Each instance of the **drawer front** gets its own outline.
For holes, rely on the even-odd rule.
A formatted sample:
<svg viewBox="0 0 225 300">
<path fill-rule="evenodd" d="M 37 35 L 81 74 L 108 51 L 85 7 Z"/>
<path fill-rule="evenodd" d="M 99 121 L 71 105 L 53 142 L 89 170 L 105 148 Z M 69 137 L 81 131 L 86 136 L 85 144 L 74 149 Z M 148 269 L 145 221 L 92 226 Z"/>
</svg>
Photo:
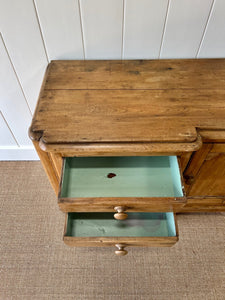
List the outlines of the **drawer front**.
<svg viewBox="0 0 225 300">
<path fill-rule="evenodd" d="M 164 213 L 128 213 L 128 219 L 124 220 L 115 220 L 112 213 L 95 213 L 70 213 L 66 214 L 66 220 L 64 236 L 64 242 L 70 246 L 112 246 L 116 247 L 121 244 L 123 249 L 128 246 L 141 246 L 164 247 L 169 247 L 175 244 L 178 240 L 178 230 L 174 213 L 170 212 Z"/>
<path fill-rule="evenodd" d="M 182 180 L 180 174 L 178 161 L 176 156 L 150 156 L 148 157 L 78 157 L 64 158 L 62 171 L 58 202 L 61 210 L 65 212 L 86 211 L 98 211 L 113 212 L 115 207 L 122 206 L 127 212 L 138 211 L 143 212 L 147 211 L 158 212 L 174 211 L 184 205 L 186 201 L 184 194 Z"/>
</svg>

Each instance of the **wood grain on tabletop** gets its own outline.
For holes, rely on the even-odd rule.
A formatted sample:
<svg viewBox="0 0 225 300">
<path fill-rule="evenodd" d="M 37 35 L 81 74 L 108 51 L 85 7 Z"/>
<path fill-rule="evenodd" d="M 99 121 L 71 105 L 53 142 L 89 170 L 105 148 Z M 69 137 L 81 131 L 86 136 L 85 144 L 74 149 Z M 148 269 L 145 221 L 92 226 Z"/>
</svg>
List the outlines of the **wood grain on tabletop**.
<svg viewBox="0 0 225 300">
<path fill-rule="evenodd" d="M 130 60 L 118 61 L 114 60 L 70 61 L 51 61 L 50 68 L 45 88 L 54 90 L 59 89 L 110 89 L 174 89 L 180 88 L 185 89 L 219 89 L 225 85 L 225 59 L 202 59 L 198 60 L 192 59 L 179 59 L 175 60 Z"/>
<path fill-rule="evenodd" d="M 224 103 L 225 93 L 224 87 L 225 83 L 225 60 L 221 59 L 177 60 L 143 61 L 54 61 L 50 64 L 46 80 L 31 127 L 32 132 L 43 132 L 42 139 L 45 144 L 64 143 L 127 142 L 160 142 L 189 143 L 197 140 L 197 130 L 209 130 L 213 133 L 217 130 L 225 130 L 225 107 Z M 209 136 L 210 131 L 206 131 Z"/>
</svg>

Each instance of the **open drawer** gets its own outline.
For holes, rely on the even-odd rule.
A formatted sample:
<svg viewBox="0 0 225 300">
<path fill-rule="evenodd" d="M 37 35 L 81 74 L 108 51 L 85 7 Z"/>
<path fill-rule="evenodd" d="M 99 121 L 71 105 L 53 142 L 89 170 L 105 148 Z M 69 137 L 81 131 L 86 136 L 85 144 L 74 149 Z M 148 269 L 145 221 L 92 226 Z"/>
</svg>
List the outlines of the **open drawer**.
<svg viewBox="0 0 225 300">
<path fill-rule="evenodd" d="M 122 221 L 113 219 L 113 213 L 70 213 L 66 214 L 66 220 L 64 236 L 64 242 L 70 246 L 112 246 L 117 247 L 116 254 L 119 255 L 124 255 L 128 252 L 124 248 L 128 246 L 142 246 L 165 247 L 169 247 L 175 244 L 178 240 L 178 230 L 174 213 L 170 212 L 165 213 L 128 213 L 128 219 Z"/>
<path fill-rule="evenodd" d="M 158 212 L 176 211 L 176 208 L 183 206 L 186 200 L 184 194 L 177 156 L 147 156 L 145 157 L 74 157 L 64 158 L 58 201 L 61 210 L 65 212 L 85 211 L 108 212 L 116 211 L 119 213 L 136 211 L 143 212 L 147 211 Z"/>
</svg>

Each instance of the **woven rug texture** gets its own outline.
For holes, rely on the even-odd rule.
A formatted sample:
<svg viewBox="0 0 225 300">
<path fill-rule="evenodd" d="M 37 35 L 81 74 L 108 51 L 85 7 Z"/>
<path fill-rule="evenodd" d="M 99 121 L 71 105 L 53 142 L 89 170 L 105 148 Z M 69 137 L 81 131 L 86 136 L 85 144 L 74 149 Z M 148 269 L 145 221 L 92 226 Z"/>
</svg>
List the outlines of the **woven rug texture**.
<svg viewBox="0 0 225 300">
<path fill-rule="evenodd" d="M 1 234 L 0 245 L 0 300 L 12 299 L 31 300 L 58 299 L 67 300 L 71 299 L 82 300 L 124 300 L 187 300 L 199 299 L 206 300 L 225 300 L 225 215 L 221 213 L 199 214 L 181 214 L 177 215 L 180 238 L 179 242 L 171 248 L 128 248 L 129 252 L 126 257 L 115 257 L 113 248 L 71 248 L 65 245 L 62 240 L 65 217 L 57 205 L 57 199 L 44 172 L 40 162 L 28 162 L 0 162 L 0 230 Z"/>
</svg>

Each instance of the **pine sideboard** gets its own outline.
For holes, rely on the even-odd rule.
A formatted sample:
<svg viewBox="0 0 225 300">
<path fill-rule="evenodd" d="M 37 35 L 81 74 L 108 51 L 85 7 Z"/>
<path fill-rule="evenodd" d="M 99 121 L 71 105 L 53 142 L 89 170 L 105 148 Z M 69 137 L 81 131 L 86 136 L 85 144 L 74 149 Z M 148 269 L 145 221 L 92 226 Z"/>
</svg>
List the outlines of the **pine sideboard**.
<svg viewBox="0 0 225 300">
<path fill-rule="evenodd" d="M 66 216 L 64 235 L 64 242 L 71 246 L 116 246 L 116 255 L 127 255 L 127 246 L 171 246 L 178 241 L 178 225 L 176 221 L 176 213 L 185 212 L 225 212 L 225 59 L 176 60 L 84 61 L 53 61 L 48 65 L 29 132 L 30 136 L 58 199 L 58 205 Z"/>
</svg>

